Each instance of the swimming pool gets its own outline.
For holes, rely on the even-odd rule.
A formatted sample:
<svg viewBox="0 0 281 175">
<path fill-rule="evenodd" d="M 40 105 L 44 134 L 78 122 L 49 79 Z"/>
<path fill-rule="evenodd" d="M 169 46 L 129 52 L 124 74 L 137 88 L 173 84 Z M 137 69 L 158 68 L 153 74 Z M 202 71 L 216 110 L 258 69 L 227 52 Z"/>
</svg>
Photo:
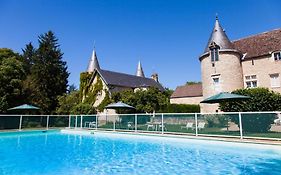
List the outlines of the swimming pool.
<svg viewBox="0 0 281 175">
<path fill-rule="evenodd" d="M 82 132 L 75 134 L 56 131 L 54 132 L 34 132 L 18 133 L 0 134 L 0 175 L 59 175 L 65 174 L 74 175 L 80 174 L 84 175 L 101 174 L 168 174 L 227 174 L 280 174 L 281 170 L 281 149 L 277 147 L 249 144 L 230 143 L 217 141 L 206 141 L 191 139 L 179 139 L 163 137 L 131 135 L 125 134 L 116 134 L 97 132 L 93 134 L 85 134 Z"/>
</svg>

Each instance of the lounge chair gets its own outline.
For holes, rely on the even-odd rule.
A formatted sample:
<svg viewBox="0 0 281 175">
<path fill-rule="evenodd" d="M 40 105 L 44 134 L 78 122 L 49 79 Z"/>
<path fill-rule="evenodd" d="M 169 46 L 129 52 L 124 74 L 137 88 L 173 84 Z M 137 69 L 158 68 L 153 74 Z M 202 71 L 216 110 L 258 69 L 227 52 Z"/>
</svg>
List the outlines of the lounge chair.
<svg viewBox="0 0 281 175">
<path fill-rule="evenodd" d="M 181 126 L 181 129 L 187 128 L 185 129 L 189 130 L 189 128 L 194 129 L 193 124 L 193 122 L 189 122 L 185 125 L 187 126 Z"/>
<path fill-rule="evenodd" d="M 149 132 L 150 127 L 153 131 L 154 129 L 154 125 L 152 123 L 148 123 L 145 125 L 147 125 L 147 129 Z"/>
<path fill-rule="evenodd" d="M 162 124 L 164 125 L 160 124 L 159 125 L 159 131 L 162 131 L 162 127 L 163 127 L 163 130 L 166 131 L 167 131 L 167 129 L 164 123 Z"/>
<path fill-rule="evenodd" d="M 96 128 L 96 122 L 89 122 L 89 128 Z"/>
<path fill-rule="evenodd" d="M 133 126 L 133 122 L 128 122 L 127 125 L 128 130 L 133 129 L 134 125 Z"/>
<path fill-rule="evenodd" d="M 205 128 L 205 124 L 207 123 L 204 122 L 199 122 L 198 124 L 198 128 L 197 126 L 198 130 L 204 129 Z"/>
</svg>

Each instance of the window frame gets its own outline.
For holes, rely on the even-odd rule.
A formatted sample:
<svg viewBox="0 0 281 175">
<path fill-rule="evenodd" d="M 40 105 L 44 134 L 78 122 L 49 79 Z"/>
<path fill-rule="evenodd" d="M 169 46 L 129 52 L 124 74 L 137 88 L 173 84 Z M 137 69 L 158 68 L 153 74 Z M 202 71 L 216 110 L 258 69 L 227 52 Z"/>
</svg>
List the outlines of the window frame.
<svg viewBox="0 0 281 175">
<path fill-rule="evenodd" d="M 270 80 L 271 89 L 272 88 L 280 88 L 280 74 L 278 73 L 272 73 L 274 74 L 269 74 Z M 276 79 L 276 83 L 275 81 L 276 85 L 274 85 L 273 78 L 273 77 L 277 77 Z"/>
<path fill-rule="evenodd" d="M 281 51 L 275 51 L 277 52 L 273 52 L 272 55 L 274 61 L 281 61 Z M 276 56 L 274 55 L 279 55 L 277 59 L 276 60 Z"/>
<path fill-rule="evenodd" d="M 245 88 L 254 88 L 258 87 L 258 82 L 257 75 L 253 74 L 249 75 L 245 75 L 244 77 L 244 80 Z M 248 86 L 249 85 L 251 86 Z"/>
</svg>

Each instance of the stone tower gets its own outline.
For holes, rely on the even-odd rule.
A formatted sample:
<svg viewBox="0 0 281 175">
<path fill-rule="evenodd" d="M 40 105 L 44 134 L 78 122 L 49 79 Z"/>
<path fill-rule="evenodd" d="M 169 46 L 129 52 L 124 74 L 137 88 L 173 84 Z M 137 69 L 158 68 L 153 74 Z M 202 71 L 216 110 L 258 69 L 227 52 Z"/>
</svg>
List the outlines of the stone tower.
<svg viewBox="0 0 281 175">
<path fill-rule="evenodd" d="M 217 17 L 216 18 L 215 25 L 203 54 L 199 58 L 201 65 L 201 74 L 203 95 L 204 99 L 216 94 L 220 92 L 230 92 L 237 89 L 243 88 L 243 75 L 241 63 L 242 54 L 234 48 L 233 44 L 228 38 L 225 32 L 221 26 Z M 201 104 L 201 112 L 216 112 L 218 109 L 218 104 Z"/>
</svg>

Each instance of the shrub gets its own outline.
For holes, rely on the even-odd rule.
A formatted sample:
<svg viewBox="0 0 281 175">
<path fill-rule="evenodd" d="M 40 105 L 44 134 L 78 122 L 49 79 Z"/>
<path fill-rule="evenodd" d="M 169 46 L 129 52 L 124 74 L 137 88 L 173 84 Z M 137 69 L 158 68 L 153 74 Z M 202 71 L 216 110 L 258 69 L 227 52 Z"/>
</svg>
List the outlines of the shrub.
<svg viewBox="0 0 281 175">
<path fill-rule="evenodd" d="M 226 102 L 220 103 L 220 110 L 227 112 L 234 112 L 241 111 L 239 112 L 250 111 L 277 111 L 281 109 L 281 94 L 277 93 L 266 88 L 249 88 L 247 89 L 241 89 L 233 91 L 233 93 L 242 95 L 246 95 L 251 97 L 251 99 L 243 101 L 238 101 Z M 268 132 L 275 118 L 275 114 L 253 114 L 242 114 L 242 123 L 243 131 L 248 132 Z M 231 117 L 232 121 L 239 125 L 239 121 L 238 117 Z"/>
<path fill-rule="evenodd" d="M 242 114 L 241 118 L 242 120 L 242 127 L 244 132 L 252 132 L 261 133 L 268 132 L 271 127 L 271 125 L 276 117 L 276 114 L 268 113 L 255 113 L 251 114 Z M 239 119 L 236 115 L 236 117 L 232 117 L 231 120 L 239 126 Z"/>
<path fill-rule="evenodd" d="M 96 114 L 96 110 L 94 108 L 91 104 L 83 103 L 81 103 L 77 105 L 72 108 L 71 113 L 72 114 Z"/>
<path fill-rule="evenodd" d="M 227 116 L 218 114 L 212 114 L 208 115 L 205 115 L 205 118 L 208 124 L 208 127 L 223 127 L 227 126 L 229 120 L 228 120 L 229 118 Z"/>
<path fill-rule="evenodd" d="M 158 112 L 169 113 L 199 113 L 200 111 L 200 107 L 199 105 L 185 104 L 170 104 L 168 105 L 163 109 Z"/>
</svg>

